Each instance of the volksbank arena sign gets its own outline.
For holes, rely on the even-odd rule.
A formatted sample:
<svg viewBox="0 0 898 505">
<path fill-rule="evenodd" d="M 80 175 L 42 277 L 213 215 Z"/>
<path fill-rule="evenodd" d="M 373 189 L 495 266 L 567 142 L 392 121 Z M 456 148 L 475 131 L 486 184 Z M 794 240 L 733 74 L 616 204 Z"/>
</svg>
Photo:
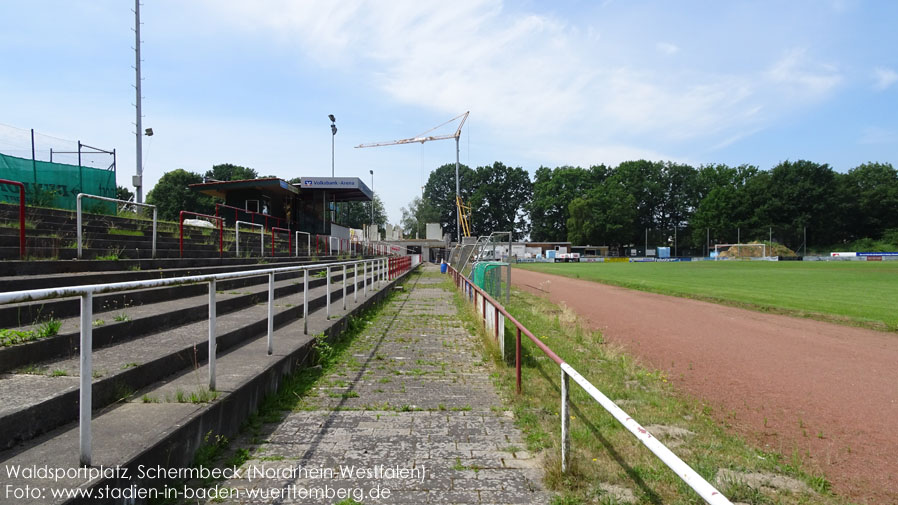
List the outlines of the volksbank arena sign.
<svg viewBox="0 0 898 505">
<path fill-rule="evenodd" d="M 361 179 L 353 177 L 301 177 L 299 187 L 303 189 L 345 190 L 358 190 L 370 199 L 373 198 L 373 193 L 364 183 Z"/>
</svg>

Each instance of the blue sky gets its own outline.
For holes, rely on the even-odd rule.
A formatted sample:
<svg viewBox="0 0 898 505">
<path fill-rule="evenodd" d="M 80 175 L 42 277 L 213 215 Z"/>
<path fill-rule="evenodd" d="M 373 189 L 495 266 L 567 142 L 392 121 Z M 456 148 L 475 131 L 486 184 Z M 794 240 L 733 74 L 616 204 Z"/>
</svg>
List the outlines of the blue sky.
<svg viewBox="0 0 898 505">
<path fill-rule="evenodd" d="M 216 163 L 239 163 L 282 178 L 330 175 L 331 141 L 328 113 L 337 116 L 336 175 L 371 178 L 394 223 L 436 166 L 455 161 L 453 141 L 354 150 L 357 144 L 411 137 L 470 109 L 461 141 L 461 162 L 475 167 L 499 161 L 533 171 L 540 166 L 611 164 L 641 158 L 701 163 L 755 164 L 765 170 L 788 158 L 825 162 L 842 172 L 869 160 L 898 164 L 898 36 L 894 30 L 898 1 L 582 1 L 336 2 L 215 0 L 206 1 L 146 0 L 142 7 L 144 124 L 156 133 L 144 142 L 144 172 L 148 190 L 165 171 L 181 168 L 202 173 Z M 40 144 L 68 145 L 45 135 L 118 150 L 119 185 L 128 185 L 134 172 L 133 3 L 126 1 L 0 0 L 0 62 L 0 153 L 29 148 L 25 130 L 35 128 Z"/>
</svg>

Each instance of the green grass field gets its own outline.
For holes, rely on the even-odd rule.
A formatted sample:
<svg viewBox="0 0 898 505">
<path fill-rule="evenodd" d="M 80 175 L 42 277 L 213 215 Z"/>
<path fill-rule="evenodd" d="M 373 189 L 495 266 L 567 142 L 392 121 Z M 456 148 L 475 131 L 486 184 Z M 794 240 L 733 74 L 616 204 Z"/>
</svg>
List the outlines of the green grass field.
<svg viewBox="0 0 898 505">
<path fill-rule="evenodd" d="M 898 262 L 726 262 L 654 263 L 536 263 L 515 265 L 520 268 L 610 284 L 646 291 L 693 298 L 765 311 L 771 311 L 898 332 Z"/>
</svg>

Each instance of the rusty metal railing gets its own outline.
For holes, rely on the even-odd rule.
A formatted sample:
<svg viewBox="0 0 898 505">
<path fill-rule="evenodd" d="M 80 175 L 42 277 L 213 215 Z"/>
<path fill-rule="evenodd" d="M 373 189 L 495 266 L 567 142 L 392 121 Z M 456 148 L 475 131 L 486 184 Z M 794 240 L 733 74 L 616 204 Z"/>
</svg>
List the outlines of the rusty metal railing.
<svg viewBox="0 0 898 505">
<path fill-rule="evenodd" d="M 220 258 L 223 254 L 223 218 L 216 216 L 209 215 L 191 212 L 192 211 L 179 211 L 179 245 L 180 257 L 183 257 L 183 236 L 184 216 L 192 216 L 215 220 L 219 223 Z M 155 216 L 155 208 L 154 210 L 154 218 Z"/>
</svg>

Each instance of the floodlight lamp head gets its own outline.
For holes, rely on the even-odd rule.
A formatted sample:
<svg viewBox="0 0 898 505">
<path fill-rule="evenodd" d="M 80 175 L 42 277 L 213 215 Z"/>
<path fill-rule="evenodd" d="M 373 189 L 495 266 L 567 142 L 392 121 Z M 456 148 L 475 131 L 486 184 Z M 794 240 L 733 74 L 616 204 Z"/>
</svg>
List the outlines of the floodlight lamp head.
<svg viewBox="0 0 898 505">
<path fill-rule="evenodd" d="M 145 135 L 150 137 L 153 136 L 154 133 L 152 128 L 146 128 L 145 131 Z"/>
<path fill-rule="evenodd" d="M 335 122 L 335 116 L 333 114 L 329 114 L 328 116 L 331 121 L 334 122 Z"/>
<path fill-rule="evenodd" d="M 333 123 L 331 126 L 332 131 L 332 135 L 335 135 L 337 132 L 337 128 Z"/>
</svg>

